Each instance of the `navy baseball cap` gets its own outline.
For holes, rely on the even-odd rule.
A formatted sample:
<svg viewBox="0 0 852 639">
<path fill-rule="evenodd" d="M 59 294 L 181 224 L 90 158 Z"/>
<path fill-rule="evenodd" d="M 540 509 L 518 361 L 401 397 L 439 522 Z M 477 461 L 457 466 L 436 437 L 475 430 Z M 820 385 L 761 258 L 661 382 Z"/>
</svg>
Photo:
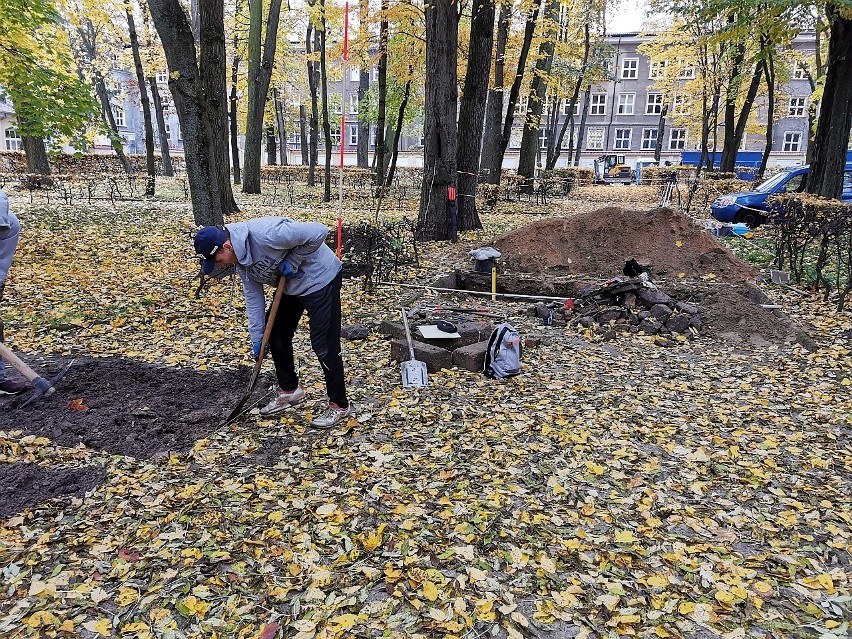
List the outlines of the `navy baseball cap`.
<svg viewBox="0 0 852 639">
<path fill-rule="evenodd" d="M 206 226 L 199 230 L 194 237 L 194 245 L 197 256 L 202 259 L 202 273 L 208 275 L 213 272 L 216 267 L 215 256 L 216 252 L 221 249 L 224 243 L 229 237 L 227 232 L 223 229 L 213 226 Z"/>
</svg>

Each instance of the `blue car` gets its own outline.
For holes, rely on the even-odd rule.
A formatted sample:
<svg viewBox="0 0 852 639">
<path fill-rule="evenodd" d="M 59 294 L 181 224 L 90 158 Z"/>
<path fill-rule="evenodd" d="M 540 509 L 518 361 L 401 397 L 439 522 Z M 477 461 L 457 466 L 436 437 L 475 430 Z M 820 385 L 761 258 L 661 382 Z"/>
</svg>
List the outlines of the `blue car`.
<svg viewBox="0 0 852 639">
<path fill-rule="evenodd" d="M 796 193 L 805 191 L 809 170 L 809 166 L 799 166 L 786 169 L 761 183 L 755 190 L 730 194 L 719 197 L 711 205 L 711 214 L 716 220 L 726 223 L 743 223 L 754 229 L 765 221 L 765 214 L 768 210 L 767 199 L 770 195 L 785 193 Z M 843 202 L 852 202 L 852 163 L 846 163 L 842 196 Z"/>
</svg>

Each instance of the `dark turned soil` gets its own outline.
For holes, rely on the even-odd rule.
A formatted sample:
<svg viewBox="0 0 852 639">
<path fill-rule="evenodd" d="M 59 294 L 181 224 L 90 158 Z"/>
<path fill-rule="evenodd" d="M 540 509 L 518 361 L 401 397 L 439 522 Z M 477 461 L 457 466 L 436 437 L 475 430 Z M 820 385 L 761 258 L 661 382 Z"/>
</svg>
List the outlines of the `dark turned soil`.
<svg viewBox="0 0 852 639">
<path fill-rule="evenodd" d="M 105 481 L 106 473 L 102 468 L 94 466 L 79 468 L 55 469 L 42 467 L 35 464 L 18 463 L 0 464 L 0 519 L 5 519 L 27 508 L 59 496 L 66 495 L 81 496 Z"/>
<path fill-rule="evenodd" d="M 0 398 L 0 430 L 22 430 L 29 434 L 45 436 L 62 446 L 74 447 L 81 443 L 89 448 L 146 460 L 158 452 L 185 450 L 217 428 L 241 397 L 248 383 L 249 371 L 245 369 L 221 372 L 200 372 L 187 368 L 167 368 L 122 358 L 79 358 L 56 384 L 54 393 L 25 407 L 18 407 L 29 395 L 18 399 Z M 46 380 L 69 361 L 57 358 L 41 366 L 30 364 Z"/>
<path fill-rule="evenodd" d="M 55 385 L 55 392 L 25 407 L 20 406 L 32 393 L 13 398 L 0 398 L 0 431 L 21 430 L 28 434 L 47 437 L 60 446 L 75 447 L 82 444 L 91 449 L 145 460 L 159 453 L 187 451 L 195 442 L 219 428 L 245 391 L 250 373 L 247 368 L 221 372 L 200 372 L 188 369 L 162 367 L 122 358 L 79 358 Z M 105 472 L 99 468 L 53 469 L 18 463 L 0 465 L 0 518 L 59 495 L 82 494 L 104 481 Z M 24 359 L 45 379 L 51 379 L 69 360 L 61 358 L 42 358 L 24 355 Z M 12 367 L 7 367 L 7 374 L 13 375 Z"/>
</svg>

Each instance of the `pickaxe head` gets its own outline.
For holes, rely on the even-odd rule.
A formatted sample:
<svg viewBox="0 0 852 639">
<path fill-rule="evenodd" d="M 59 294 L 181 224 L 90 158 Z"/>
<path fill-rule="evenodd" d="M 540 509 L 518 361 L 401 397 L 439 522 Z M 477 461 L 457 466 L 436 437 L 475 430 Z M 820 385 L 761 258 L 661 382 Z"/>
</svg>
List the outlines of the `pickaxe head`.
<svg viewBox="0 0 852 639">
<path fill-rule="evenodd" d="M 32 382 L 35 387 L 35 393 L 21 406 L 24 407 L 35 402 L 44 396 L 48 396 L 55 391 L 54 385 L 67 373 L 74 361 L 72 359 L 58 374 L 48 381 L 41 377 L 38 377 Z"/>
</svg>

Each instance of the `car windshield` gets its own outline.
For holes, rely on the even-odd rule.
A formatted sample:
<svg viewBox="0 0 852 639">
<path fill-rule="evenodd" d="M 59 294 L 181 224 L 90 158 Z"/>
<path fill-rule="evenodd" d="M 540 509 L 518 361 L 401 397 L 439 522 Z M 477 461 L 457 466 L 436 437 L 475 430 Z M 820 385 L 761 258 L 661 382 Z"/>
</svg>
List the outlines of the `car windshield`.
<svg viewBox="0 0 852 639">
<path fill-rule="evenodd" d="M 755 190 L 762 193 L 770 193 L 780 184 L 789 178 L 790 173 L 785 171 L 780 173 L 779 173 L 760 184 Z"/>
</svg>

